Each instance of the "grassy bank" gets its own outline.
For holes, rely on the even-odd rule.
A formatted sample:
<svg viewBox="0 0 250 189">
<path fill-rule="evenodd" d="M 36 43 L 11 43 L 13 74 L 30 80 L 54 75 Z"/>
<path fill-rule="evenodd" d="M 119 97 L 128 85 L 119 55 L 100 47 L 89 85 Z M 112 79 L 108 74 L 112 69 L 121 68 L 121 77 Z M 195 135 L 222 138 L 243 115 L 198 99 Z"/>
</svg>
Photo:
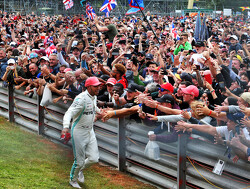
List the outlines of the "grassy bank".
<svg viewBox="0 0 250 189">
<path fill-rule="evenodd" d="M 69 149 L 59 145 L 55 144 L 48 140 L 29 132 L 22 130 L 17 126 L 8 122 L 3 118 L 0 117 L 0 188 L 9 189 L 15 189 L 19 188 L 24 189 L 28 189 L 32 188 L 37 189 L 64 189 L 71 188 L 68 183 L 69 179 L 69 173 L 73 160 L 72 151 Z M 144 189 L 153 187 L 140 182 L 133 178 L 110 168 L 99 164 L 92 166 L 85 171 L 85 182 L 82 186 L 83 188 L 92 189 L 101 189 L 99 188 L 108 189 L 139 188 Z"/>
</svg>

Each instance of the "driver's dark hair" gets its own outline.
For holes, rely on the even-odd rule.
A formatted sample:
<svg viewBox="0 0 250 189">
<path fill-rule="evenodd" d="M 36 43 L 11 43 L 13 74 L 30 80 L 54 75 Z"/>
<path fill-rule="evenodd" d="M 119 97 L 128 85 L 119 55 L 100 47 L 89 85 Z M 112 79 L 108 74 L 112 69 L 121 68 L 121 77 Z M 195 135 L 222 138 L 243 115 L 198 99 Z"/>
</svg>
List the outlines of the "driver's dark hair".
<svg viewBox="0 0 250 189">
<path fill-rule="evenodd" d="M 123 84 L 119 83 L 117 83 L 113 86 L 116 86 L 120 88 L 122 90 L 124 90 L 124 88 Z"/>
</svg>

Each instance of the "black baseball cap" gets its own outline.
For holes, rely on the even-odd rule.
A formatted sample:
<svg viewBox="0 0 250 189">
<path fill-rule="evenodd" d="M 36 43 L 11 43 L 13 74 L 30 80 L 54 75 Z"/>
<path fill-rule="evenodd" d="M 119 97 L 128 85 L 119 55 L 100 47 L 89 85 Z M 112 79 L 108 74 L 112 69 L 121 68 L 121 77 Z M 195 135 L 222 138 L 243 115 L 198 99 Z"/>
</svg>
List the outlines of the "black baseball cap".
<svg viewBox="0 0 250 189">
<path fill-rule="evenodd" d="M 205 45 L 203 41 L 196 41 L 195 46 L 200 47 L 205 47 Z"/>
<path fill-rule="evenodd" d="M 147 56 L 144 58 L 152 60 L 153 59 L 153 55 L 149 53 L 145 55 Z"/>
<path fill-rule="evenodd" d="M 141 92 L 144 92 L 145 88 L 141 85 L 139 85 L 135 83 L 133 83 L 129 84 L 129 86 L 127 88 L 127 92 L 136 92 L 137 90 Z"/>
<path fill-rule="evenodd" d="M 145 51 L 141 51 L 137 53 L 139 54 L 137 55 L 142 54 L 144 57 L 145 55 Z"/>
<path fill-rule="evenodd" d="M 172 95 L 166 94 L 160 97 L 161 98 L 156 98 L 156 101 L 163 103 L 163 102 L 170 103 L 173 105 L 174 103 L 174 97 L 173 99 Z"/>
<path fill-rule="evenodd" d="M 73 46 L 75 47 L 72 47 L 72 51 L 74 51 L 76 48 L 79 52 L 79 48 L 77 46 Z"/>
<path fill-rule="evenodd" d="M 158 68 L 159 64 L 158 63 L 153 61 L 150 61 L 146 63 L 146 65 L 148 68 L 150 64 L 155 64 Z"/>
</svg>

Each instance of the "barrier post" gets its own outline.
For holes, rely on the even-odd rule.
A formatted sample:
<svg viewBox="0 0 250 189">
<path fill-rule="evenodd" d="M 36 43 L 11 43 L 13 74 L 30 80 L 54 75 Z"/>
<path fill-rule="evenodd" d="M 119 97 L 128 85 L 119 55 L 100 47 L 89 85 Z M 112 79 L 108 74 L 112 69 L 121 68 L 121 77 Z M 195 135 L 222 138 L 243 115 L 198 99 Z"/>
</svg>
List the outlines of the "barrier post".
<svg viewBox="0 0 250 189">
<path fill-rule="evenodd" d="M 8 87 L 8 106 L 9 104 L 8 109 L 9 107 L 8 111 L 9 115 L 9 120 L 10 122 L 14 122 L 14 98 L 13 94 L 14 96 L 14 91 L 13 84 L 9 84 Z"/>
<path fill-rule="evenodd" d="M 125 171 L 126 163 L 126 158 L 125 153 L 126 155 L 126 149 L 125 144 L 126 146 L 125 133 L 125 127 L 126 129 L 125 123 L 125 119 L 123 116 L 122 118 L 118 118 L 118 167 L 119 171 L 123 172 Z"/>
<path fill-rule="evenodd" d="M 188 135 L 186 134 L 179 134 L 178 137 L 178 157 L 177 174 L 177 179 L 178 189 L 185 189 L 186 187 L 186 155 L 187 141 Z"/>
<path fill-rule="evenodd" d="M 42 96 L 39 96 L 39 94 L 37 99 L 38 107 L 38 134 L 40 135 L 44 134 L 44 107 L 42 106 L 40 106 L 40 101 L 41 103 Z"/>
</svg>

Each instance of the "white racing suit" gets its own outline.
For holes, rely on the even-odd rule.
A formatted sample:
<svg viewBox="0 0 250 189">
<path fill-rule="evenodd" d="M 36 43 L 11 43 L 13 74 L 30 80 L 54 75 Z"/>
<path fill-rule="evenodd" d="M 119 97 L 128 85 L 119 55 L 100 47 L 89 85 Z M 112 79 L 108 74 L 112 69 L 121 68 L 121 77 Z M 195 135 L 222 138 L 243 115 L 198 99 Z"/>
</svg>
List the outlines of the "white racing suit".
<svg viewBox="0 0 250 189">
<path fill-rule="evenodd" d="M 95 117 L 95 112 L 100 112 L 99 108 L 96 105 L 96 96 L 91 96 L 86 89 L 86 91 L 80 94 L 76 97 L 71 105 L 65 114 L 63 120 L 63 128 L 69 128 L 71 119 L 73 118 L 73 122 L 71 130 L 72 143 L 74 156 L 74 162 L 70 174 L 70 180 L 77 181 L 79 171 L 80 171 L 90 164 L 98 162 L 99 157 L 99 153 L 96 139 L 95 134 L 93 128 L 93 124 Z"/>
</svg>

